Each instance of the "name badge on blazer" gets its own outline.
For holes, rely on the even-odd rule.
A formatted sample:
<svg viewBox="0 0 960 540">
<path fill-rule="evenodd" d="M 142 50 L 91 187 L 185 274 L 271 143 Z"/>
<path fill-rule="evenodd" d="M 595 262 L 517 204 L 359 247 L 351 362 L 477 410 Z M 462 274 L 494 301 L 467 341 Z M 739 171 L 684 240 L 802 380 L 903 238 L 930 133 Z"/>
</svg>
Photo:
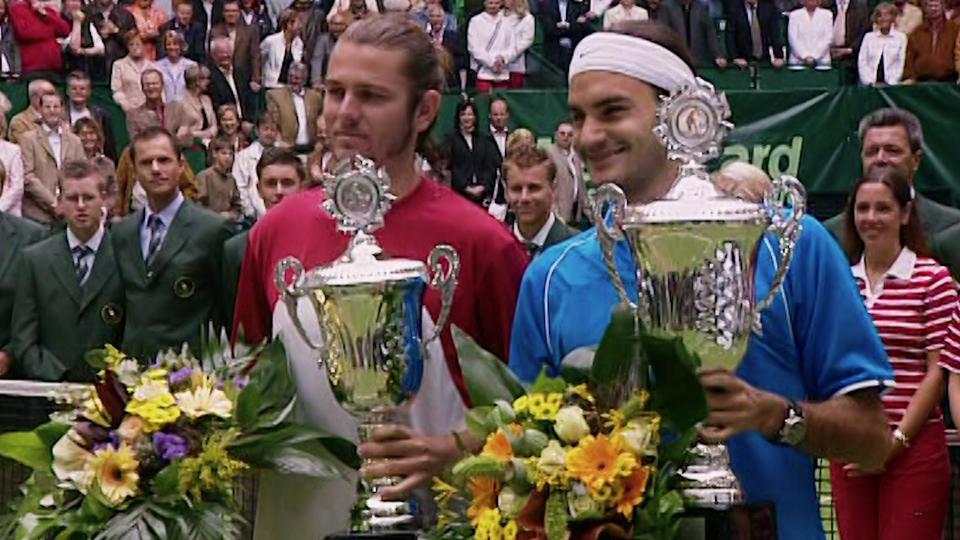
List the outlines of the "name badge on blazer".
<svg viewBox="0 0 960 540">
<path fill-rule="evenodd" d="M 183 299 L 191 298 L 196 292 L 196 284 L 195 280 L 188 276 L 181 276 L 174 282 L 173 291 L 176 297 Z"/>
<path fill-rule="evenodd" d="M 113 326 L 119 324 L 123 317 L 123 309 L 119 304 L 112 302 L 107 302 L 102 308 L 100 314 L 103 321 L 107 324 Z"/>
</svg>

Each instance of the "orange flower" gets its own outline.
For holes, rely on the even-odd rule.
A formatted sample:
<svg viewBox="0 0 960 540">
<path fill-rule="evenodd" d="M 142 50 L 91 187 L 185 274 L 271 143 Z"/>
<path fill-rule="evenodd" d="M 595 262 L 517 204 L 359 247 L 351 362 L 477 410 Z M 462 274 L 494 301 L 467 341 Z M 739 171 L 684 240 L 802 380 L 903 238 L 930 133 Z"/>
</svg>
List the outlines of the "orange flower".
<svg viewBox="0 0 960 540">
<path fill-rule="evenodd" d="M 643 496 L 651 471 L 651 466 L 637 466 L 630 475 L 623 480 L 623 493 L 617 502 L 616 509 L 628 519 L 632 518 L 633 508 L 643 500 Z"/>
<path fill-rule="evenodd" d="M 513 459 L 514 455 L 509 440 L 504 432 L 498 429 L 496 432 L 490 434 L 487 438 L 481 454 L 491 457 L 500 461 L 508 461 Z"/>
<path fill-rule="evenodd" d="M 471 524 L 475 526 L 483 510 L 496 508 L 500 484 L 497 479 L 489 477 L 478 476 L 467 479 L 467 486 L 472 495 L 471 504 L 467 511 L 467 515 L 471 520 Z"/>
<path fill-rule="evenodd" d="M 636 460 L 633 455 L 628 452 L 622 452 L 622 440 L 618 435 L 611 438 L 602 434 L 595 437 L 589 435 L 581 439 L 577 447 L 569 451 L 566 456 L 567 475 L 581 481 L 592 491 L 600 490 L 605 485 L 612 482 L 617 478 L 628 476 L 636 464 Z"/>
</svg>

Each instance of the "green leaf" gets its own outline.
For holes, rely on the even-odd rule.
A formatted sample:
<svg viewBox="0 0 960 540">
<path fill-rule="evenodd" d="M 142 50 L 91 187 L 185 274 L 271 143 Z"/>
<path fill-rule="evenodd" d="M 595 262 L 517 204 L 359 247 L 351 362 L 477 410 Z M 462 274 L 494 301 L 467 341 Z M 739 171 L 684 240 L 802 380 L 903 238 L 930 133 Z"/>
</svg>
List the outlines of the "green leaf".
<svg viewBox="0 0 960 540">
<path fill-rule="evenodd" d="M 235 416 L 238 425 L 243 429 L 249 429 L 255 424 L 260 408 L 262 400 L 261 392 L 258 385 L 248 384 L 239 394 L 236 405 Z"/>
<path fill-rule="evenodd" d="M 551 490 L 546 501 L 544 517 L 545 523 L 545 532 L 548 540 L 564 540 L 567 535 L 567 524 L 568 514 L 566 498 L 561 490 Z"/>
<path fill-rule="evenodd" d="M 494 408 L 491 404 L 486 406 L 474 407 L 468 410 L 466 414 L 466 428 L 472 436 L 479 440 L 483 440 L 493 431 L 488 429 L 487 420 L 490 413 Z"/>
<path fill-rule="evenodd" d="M 111 517 L 113 513 L 105 497 L 95 481 L 94 483 L 88 490 L 81 507 L 82 511 L 93 518 L 99 521 L 105 521 Z"/>
<path fill-rule="evenodd" d="M 698 363 L 694 357 L 686 348 L 679 337 L 663 337 L 647 334 L 642 337 L 642 344 L 652 368 L 654 382 L 651 393 L 650 408 L 660 414 L 665 428 L 677 431 L 684 431 L 705 418 L 709 412 L 704 391 L 694 369 Z"/>
<path fill-rule="evenodd" d="M 581 347 L 572 351 L 562 359 L 560 369 L 561 377 L 567 382 L 572 385 L 590 382 L 590 377 L 596 351 L 596 347 Z"/>
<path fill-rule="evenodd" d="M 679 433 L 678 438 L 666 443 L 661 443 L 659 454 L 660 460 L 679 464 L 683 462 L 687 453 L 697 438 L 698 432 L 695 427 L 691 427 Z"/>
<path fill-rule="evenodd" d="M 252 399 L 249 394 L 258 393 L 260 398 L 257 409 L 258 423 L 265 423 L 285 409 L 294 397 L 295 393 L 295 388 L 291 379 L 285 351 L 281 342 L 277 340 L 268 344 L 262 349 L 257 357 L 256 363 L 250 374 L 248 384 L 241 392 L 241 398 L 245 392 L 249 396 L 243 399 Z"/>
<path fill-rule="evenodd" d="M 542 368 L 534 382 L 529 389 L 529 393 L 542 393 L 546 394 L 551 393 L 563 393 L 566 389 L 567 384 L 562 377 L 549 377 L 546 373 L 546 368 Z"/>
<path fill-rule="evenodd" d="M 460 367 L 464 382 L 473 407 L 491 405 L 498 399 L 512 402 L 525 393 L 523 386 L 516 377 L 501 360 L 497 359 L 494 355 L 480 347 L 468 334 L 452 324 L 451 329 L 457 351 Z"/>
<path fill-rule="evenodd" d="M 36 431 L 28 432 L 12 432 L 0 434 L 0 455 L 16 461 L 37 470 L 49 471 L 53 462 L 51 445 L 47 445 Z"/>
<path fill-rule="evenodd" d="M 71 425 L 66 423 L 51 421 L 34 428 L 34 431 L 41 440 L 51 448 L 69 431 Z"/>
<path fill-rule="evenodd" d="M 610 321 L 598 346 L 594 358 L 591 371 L 591 378 L 594 384 L 593 390 L 601 408 L 615 408 L 631 393 L 637 388 L 646 387 L 646 364 L 643 352 L 639 345 L 639 322 L 636 318 L 634 310 L 625 304 L 619 304 L 613 308 Z"/>
<path fill-rule="evenodd" d="M 317 441 L 334 457 L 348 467 L 358 469 L 362 463 L 356 451 L 356 447 L 351 441 L 306 425 L 285 423 L 277 426 L 266 428 L 260 428 L 254 432 L 243 435 L 230 443 L 229 448 L 231 455 L 245 461 L 264 461 L 264 456 L 280 447 L 291 446 L 312 441 Z"/>
<path fill-rule="evenodd" d="M 503 479 L 507 468 L 507 464 L 489 456 L 483 455 L 477 455 L 465 458 L 456 464 L 451 471 L 452 475 L 456 483 L 463 483 L 468 478 L 480 476 Z"/>
<path fill-rule="evenodd" d="M 86 363 L 91 366 L 97 371 L 102 370 L 107 368 L 107 361 L 106 363 L 107 352 L 105 348 L 89 350 L 84 356 Z"/>
<path fill-rule="evenodd" d="M 174 461 L 159 471 L 154 479 L 154 491 L 157 496 L 163 497 L 176 495 L 179 491 L 179 477 L 180 461 Z"/>
<path fill-rule="evenodd" d="M 347 473 L 345 469 L 335 457 L 318 444 L 311 445 L 307 444 L 309 450 L 305 450 L 298 447 L 283 447 L 267 453 L 263 457 L 263 464 L 282 474 L 295 474 L 324 479 L 342 478 Z"/>
</svg>

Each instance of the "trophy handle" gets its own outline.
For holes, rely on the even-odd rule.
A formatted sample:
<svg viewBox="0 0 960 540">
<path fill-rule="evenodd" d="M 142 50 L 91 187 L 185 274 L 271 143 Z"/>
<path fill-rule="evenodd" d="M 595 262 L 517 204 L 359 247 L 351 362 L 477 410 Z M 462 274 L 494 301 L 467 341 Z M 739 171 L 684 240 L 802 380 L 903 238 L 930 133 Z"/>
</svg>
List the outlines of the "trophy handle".
<svg viewBox="0 0 960 540">
<path fill-rule="evenodd" d="M 432 275 L 429 283 L 430 287 L 438 289 L 441 295 L 441 310 L 435 326 L 434 334 L 424 342 L 424 346 L 439 338 L 449 319 L 454 294 L 460 269 L 460 261 L 458 253 L 451 245 L 442 244 L 433 248 L 428 257 L 428 263 Z M 444 259 L 447 263 L 446 271 L 441 263 Z"/>
<path fill-rule="evenodd" d="M 288 256 L 281 260 L 275 268 L 274 275 L 275 283 L 293 324 L 302 339 L 311 349 L 320 350 L 322 346 L 313 342 L 309 337 L 297 313 L 297 305 L 299 298 L 305 294 L 301 287 L 305 274 L 305 270 L 301 262 L 294 257 Z M 293 270 L 293 278 L 289 283 L 285 276 L 289 270 Z"/>
<path fill-rule="evenodd" d="M 791 262 L 796 240 L 801 232 L 800 219 L 805 215 L 806 205 L 806 194 L 804 186 L 796 177 L 784 175 L 774 180 L 774 188 L 767 196 L 764 204 L 771 214 L 771 223 L 767 230 L 779 236 L 779 259 L 777 271 L 773 279 L 769 290 L 765 297 L 757 304 L 757 312 L 761 311 L 769 306 L 785 277 Z"/>
<path fill-rule="evenodd" d="M 615 288 L 623 302 L 632 307 L 636 307 L 627 293 L 615 265 L 614 252 L 615 242 L 624 237 L 621 228 L 625 215 L 627 203 L 626 196 L 619 186 L 610 181 L 599 186 L 590 198 L 590 204 L 592 217 L 597 230 L 598 239 L 604 259 L 605 266 Z M 608 204 L 611 214 L 613 225 L 608 225 L 605 218 L 604 209 Z"/>
</svg>

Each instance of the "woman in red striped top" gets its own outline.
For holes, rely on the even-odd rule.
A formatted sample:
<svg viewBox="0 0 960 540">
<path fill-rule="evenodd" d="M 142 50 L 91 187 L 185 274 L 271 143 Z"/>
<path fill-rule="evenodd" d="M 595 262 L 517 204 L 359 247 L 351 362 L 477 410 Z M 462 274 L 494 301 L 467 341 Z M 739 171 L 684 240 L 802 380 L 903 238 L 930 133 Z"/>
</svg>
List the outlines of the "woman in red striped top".
<svg viewBox="0 0 960 540">
<path fill-rule="evenodd" d="M 948 392 L 950 409 L 953 420 L 955 426 L 960 426 L 960 302 L 957 302 L 940 357 L 940 365 L 949 372 Z"/>
<path fill-rule="evenodd" d="M 948 505 L 949 469 L 940 404 L 947 382 L 938 360 L 958 295 L 948 270 L 924 254 L 923 234 L 909 183 L 904 175 L 891 167 L 876 167 L 855 184 L 848 202 L 843 243 L 864 301 L 882 339 L 894 371 L 896 387 L 882 397 L 891 425 L 890 453 L 883 469 L 865 470 L 855 464 L 831 463 L 831 480 L 840 533 L 843 540 L 903 539 L 922 540 L 941 538 Z"/>
</svg>

